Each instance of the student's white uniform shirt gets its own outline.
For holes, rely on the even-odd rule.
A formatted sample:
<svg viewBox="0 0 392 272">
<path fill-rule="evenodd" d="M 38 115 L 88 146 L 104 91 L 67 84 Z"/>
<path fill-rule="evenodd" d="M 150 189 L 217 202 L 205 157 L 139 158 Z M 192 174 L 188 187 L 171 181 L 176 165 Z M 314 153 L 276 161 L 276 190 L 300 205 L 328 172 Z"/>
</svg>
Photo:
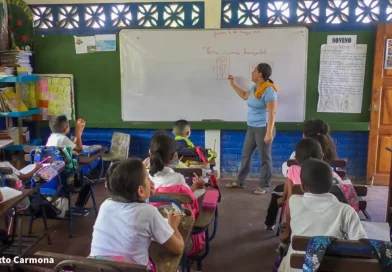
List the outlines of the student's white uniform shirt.
<svg viewBox="0 0 392 272">
<path fill-rule="evenodd" d="M 282 166 L 282 173 L 284 177 L 287 177 L 287 173 L 289 166 L 288 168 L 287 161 L 283 163 Z M 290 155 L 289 160 L 294 159 L 295 159 L 295 151 Z"/>
<path fill-rule="evenodd" d="M 302 196 L 294 195 L 290 196 L 289 205 L 291 221 L 290 224 L 292 232 L 291 240 L 294 235 L 301 236 L 330 236 L 342 239 L 345 238 L 352 240 L 358 240 L 367 237 L 361 223 L 358 215 L 352 207 L 344 203 L 339 202 L 335 196 L 329 193 L 317 195 L 309 193 L 306 193 Z M 289 250 L 285 258 L 283 259 L 278 271 L 280 272 L 287 271 L 301 271 L 303 270 L 291 269 L 290 264 L 290 255 L 295 252 L 290 246 Z"/>
<path fill-rule="evenodd" d="M 153 181 L 155 188 L 163 187 L 167 187 L 177 185 L 182 185 L 188 188 L 190 188 L 188 184 L 187 184 L 183 175 L 174 171 L 173 169 L 168 167 L 164 167 L 164 169 L 153 176 L 150 175 L 150 179 Z"/>
<path fill-rule="evenodd" d="M 113 201 L 112 199 L 106 199 L 100 207 L 99 213 L 94 226 L 92 243 L 90 256 L 122 256 L 130 258 L 137 262 L 138 264 L 147 265 L 149 256 L 148 249 L 152 240 L 162 244 L 166 242 L 173 235 L 174 231 L 160 213 L 157 208 L 145 203 L 125 203 Z"/>
<path fill-rule="evenodd" d="M 69 139 L 66 135 L 59 133 L 52 133 L 48 139 L 46 146 L 51 147 L 63 147 L 70 146 L 73 150 L 76 146 L 76 144 Z"/>
</svg>

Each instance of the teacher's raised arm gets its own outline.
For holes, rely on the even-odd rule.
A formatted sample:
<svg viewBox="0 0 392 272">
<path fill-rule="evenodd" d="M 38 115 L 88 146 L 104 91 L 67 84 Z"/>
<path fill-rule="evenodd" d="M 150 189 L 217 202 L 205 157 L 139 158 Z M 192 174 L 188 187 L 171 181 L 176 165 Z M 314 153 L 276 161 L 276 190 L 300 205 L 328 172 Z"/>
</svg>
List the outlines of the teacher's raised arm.
<svg viewBox="0 0 392 272">
<path fill-rule="evenodd" d="M 255 84 L 247 92 L 237 85 L 235 81 L 235 77 L 231 75 L 228 78 L 232 87 L 241 98 L 247 101 L 248 108 L 247 121 L 248 127 L 242 152 L 241 168 L 238 177 L 237 182 L 227 184 L 227 188 L 246 188 L 246 178 L 250 169 L 252 157 L 254 152 L 257 147 L 261 163 L 261 174 L 259 186 L 253 193 L 260 195 L 264 194 L 269 190 L 272 176 L 272 163 L 271 146 L 275 132 L 275 118 L 277 107 L 277 95 L 278 89 L 270 78 L 272 70 L 269 64 L 263 63 L 259 63 L 252 72 L 252 80 Z"/>
</svg>

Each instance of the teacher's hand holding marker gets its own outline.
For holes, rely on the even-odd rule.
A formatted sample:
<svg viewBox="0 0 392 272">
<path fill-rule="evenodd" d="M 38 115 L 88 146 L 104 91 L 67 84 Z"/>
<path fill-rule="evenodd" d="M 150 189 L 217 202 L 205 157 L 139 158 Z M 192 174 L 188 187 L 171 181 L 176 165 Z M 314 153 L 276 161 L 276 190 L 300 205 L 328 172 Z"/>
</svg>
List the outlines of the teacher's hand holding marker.
<svg viewBox="0 0 392 272">
<path fill-rule="evenodd" d="M 254 84 L 248 91 L 241 88 L 236 84 L 234 75 L 230 75 L 228 79 L 232 88 L 233 88 L 240 98 L 247 101 L 248 108 L 247 121 L 248 127 L 242 152 L 241 168 L 238 177 L 237 182 L 226 184 L 227 188 L 246 188 L 246 178 L 249 172 L 253 153 L 257 147 L 261 163 L 261 174 L 259 187 L 253 192 L 258 195 L 264 194 L 269 191 L 272 174 L 272 162 L 271 147 L 275 132 L 275 119 L 277 104 L 277 95 L 278 89 L 270 78 L 272 70 L 269 64 L 265 63 L 261 63 L 256 66 L 251 75 L 252 80 Z"/>
</svg>

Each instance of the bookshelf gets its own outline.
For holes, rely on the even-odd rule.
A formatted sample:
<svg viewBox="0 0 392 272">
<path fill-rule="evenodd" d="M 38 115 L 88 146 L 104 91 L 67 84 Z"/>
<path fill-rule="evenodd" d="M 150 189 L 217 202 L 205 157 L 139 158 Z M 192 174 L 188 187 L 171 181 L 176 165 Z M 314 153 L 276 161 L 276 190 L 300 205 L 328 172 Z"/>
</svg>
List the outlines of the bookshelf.
<svg viewBox="0 0 392 272">
<path fill-rule="evenodd" d="M 19 108 L 22 102 L 21 99 L 21 90 L 20 83 L 37 82 L 40 80 L 39 76 L 31 75 L 24 76 L 12 76 L 0 78 L 0 83 L 15 83 L 15 90 L 17 98 L 18 98 L 16 107 Z M 26 111 L 0 112 L 0 117 L 7 118 L 17 118 L 18 122 L 19 138 L 19 142 L 22 143 L 23 141 L 23 117 L 27 117 L 35 114 L 39 114 L 41 110 L 37 109 L 30 109 Z M 17 145 L 12 145 L 5 148 L 5 150 L 23 150 L 24 144 Z M 39 140 L 32 140 L 30 144 L 38 143 L 39 145 Z"/>
</svg>

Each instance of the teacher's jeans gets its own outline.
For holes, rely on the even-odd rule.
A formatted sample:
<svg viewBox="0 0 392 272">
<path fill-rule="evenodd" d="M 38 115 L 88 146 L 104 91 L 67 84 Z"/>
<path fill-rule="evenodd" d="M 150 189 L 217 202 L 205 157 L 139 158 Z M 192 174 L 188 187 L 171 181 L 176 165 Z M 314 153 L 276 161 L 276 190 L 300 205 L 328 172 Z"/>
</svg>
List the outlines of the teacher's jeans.
<svg viewBox="0 0 392 272">
<path fill-rule="evenodd" d="M 246 186 L 246 178 L 250 170 L 253 155 L 257 147 L 261 163 L 260 171 L 261 173 L 259 185 L 261 189 L 262 188 L 268 191 L 271 183 L 272 171 L 272 160 L 271 149 L 272 143 L 268 144 L 264 142 L 264 139 L 267 131 L 267 127 L 256 127 L 248 126 L 244 144 L 242 152 L 241 165 L 239 175 L 237 180 L 237 184 L 244 186 Z M 273 136 L 275 136 L 275 127 L 273 130 Z"/>
</svg>

